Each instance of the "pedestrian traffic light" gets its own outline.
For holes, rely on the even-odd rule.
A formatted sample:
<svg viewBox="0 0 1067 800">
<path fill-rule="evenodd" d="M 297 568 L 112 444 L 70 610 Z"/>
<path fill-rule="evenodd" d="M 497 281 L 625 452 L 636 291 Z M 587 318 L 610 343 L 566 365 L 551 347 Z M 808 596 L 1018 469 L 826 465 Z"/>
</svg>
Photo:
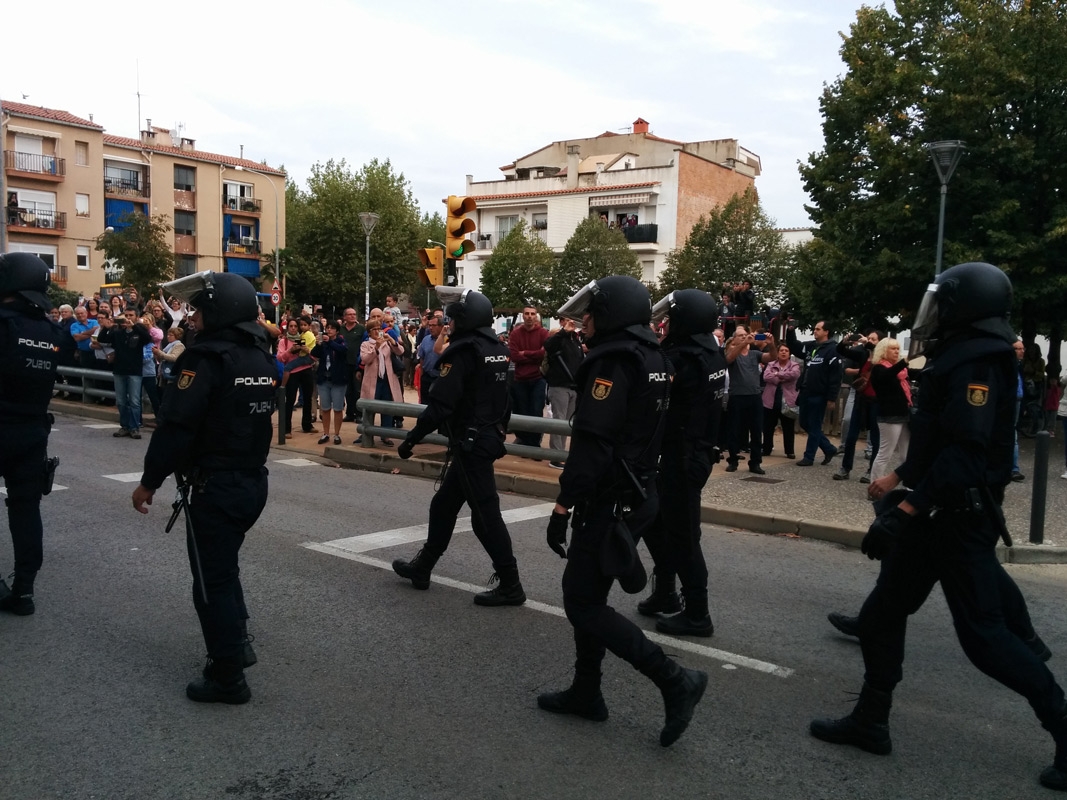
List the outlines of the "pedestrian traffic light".
<svg viewBox="0 0 1067 800">
<path fill-rule="evenodd" d="M 453 195 L 448 197 L 446 201 L 447 209 L 445 241 L 447 256 L 461 261 L 467 252 L 475 249 L 474 243 L 465 236 L 475 230 L 476 224 L 474 220 L 466 216 L 476 209 L 476 201 L 470 197 Z"/>
<path fill-rule="evenodd" d="M 422 248 L 417 251 L 423 268 L 419 269 L 419 278 L 421 283 L 426 286 L 445 285 L 444 256 L 443 251 L 436 247 L 432 248 Z"/>
</svg>

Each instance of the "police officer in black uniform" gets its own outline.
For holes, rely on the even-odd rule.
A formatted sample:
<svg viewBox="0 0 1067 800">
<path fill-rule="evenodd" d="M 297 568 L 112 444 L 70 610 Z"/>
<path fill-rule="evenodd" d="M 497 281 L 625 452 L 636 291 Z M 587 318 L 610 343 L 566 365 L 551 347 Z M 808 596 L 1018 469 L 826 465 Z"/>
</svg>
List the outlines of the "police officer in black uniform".
<svg viewBox="0 0 1067 800">
<path fill-rule="evenodd" d="M 546 711 L 576 715 L 594 721 L 607 720 L 608 711 L 601 692 L 601 663 L 607 649 L 632 664 L 660 688 L 665 704 L 665 722 L 659 742 L 668 747 L 684 732 L 707 685 L 707 674 L 682 668 L 646 637 L 639 627 L 607 605 L 607 598 L 615 578 L 631 594 L 644 588 L 645 576 L 634 546 L 658 510 L 655 475 L 668 405 L 671 368 L 650 328 L 651 306 L 646 287 L 628 276 L 610 276 L 590 282 L 569 300 L 557 314 L 581 322 L 589 352 L 577 375 L 578 392 L 570 454 L 559 480 L 561 489 L 546 532 L 549 546 L 568 561 L 563 578 L 564 610 L 574 629 L 576 656 L 574 680 L 567 690 L 539 695 L 538 706 Z M 574 508 L 573 540 L 566 548 L 566 532 Z"/>
<path fill-rule="evenodd" d="M 247 636 L 247 614 L 239 573 L 238 554 L 245 537 L 264 509 L 268 492 L 266 460 L 271 441 L 277 369 L 262 328 L 256 322 L 259 310 L 254 287 L 237 274 L 202 272 L 168 283 L 163 287 L 168 295 L 178 297 L 195 309 L 191 320 L 197 331 L 196 343 L 181 355 L 175 365 L 176 383 L 163 399 L 158 426 L 150 441 L 141 482 L 132 494 L 133 506 L 143 514 L 167 476 L 173 473 L 189 490 L 186 512 L 190 564 L 193 575 L 193 597 L 208 652 L 208 662 L 201 678 L 188 684 L 185 694 L 194 701 L 241 704 L 252 697 L 242 670 L 256 661 Z"/>
<path fill-rule="evenodd" d="M 500 343 L 492 327 L 493 305 L 484 295 L 464 287 L 436 287 L 452 326 L 448 346 L 438 362 L 439 375 L 430 390 L 427 406 L 396 452 L 403 459 L 411 458 L 413 446 L 430 433 L 442 427 L 449 440 L 448 461 L 440 487 L 430 503 L 427 541 L 412 560 L 396 559 L 391 566 L 417 589 L 428 589 L 432 569 L 448 547 L 459 512 L 465 501 L 471 509 L 473 531 L 493 562 L 495 586 L 474 596 L 474 603 L 485 606 L 518 606 L 527 600 L 520 579 L 509 533 L 501 515 L 493 463 L 505 454 L 504 439 L 510 411 L 507 377 L 510 354 L 506 345 Z"/>
<path fill-rule="evenodd" d="M 34 614 L 34 579 L 43 562 L 43 529 L 39 501 L 50 484 L 46 450 L 50 429 L 50 420 L 47 411 L 56 378 L 60 346 L 66 346 L 63 331 L 46 316 L 52 306 L 46 295 L 50 280 L 50 270 L 40 257 L 26 253 L 0 254 L 0 444 L 0 474 L 4 478 L 7 491 L 6 505 L 15 561 L 14 577 L 10 587 L 0 580 L 0 610 L 23 616 Z"/>
<path fill-rule="evenodd" d="M 863 540 L 862 552 L 883 562 L 878 581 L 859 613 L 859 635 L 866 669 L 865 681 L 854 711 L 842 719 L 812 721 L 811 734 L 827 742 L 853 745 L 875 754 L 888 754 L 892 748 L 888 725 L 892 692 L 901 679 L 907 617 L 919 609 L 936 582 L 940 581 L 962 648 L 977 668 L 1025 697 L 1056 743 L 1055 762 L 1039 776 L 1043 786 L 1067 792 L 1067 704 L 1062 690 L 1042 660 L 1005 622 L 1005 601 L 1000 584 L 995 545 L 1005 530 L 1000 503 L 1011 476 L 1016 370 L 1012 344 L 1016 338 L 1008 322 L 1012 301 L 1012 283 L 1002 271 L 986 263 L 965 263 L 944 271 L 929 288 L 913 325 L 913 338 L 924 344 L 928 357 L 921 379 L 917 413 L 906 460 L 896 471 L 870 484 L 871 499 L 883 501 L 899 482 L 910 488 L 899 503 L 879 515 Z"/>
<path fill-rule="evenodd" d="M 660 345 L 675 371 L 666 418 L 657 482 L 660 501 L 659 513 L 644 537 L 654 564 L 652 594 L 637 606 L 642 615 L 672 614 L 657 620 L 656 629 L 667 634 L 711 637 L 714 630 L 708 607 L 708 572 L 701 546 L 701 492 L 718 457 L 717 443 L 727 368 L 725 358 L 713 334 L 718 322 L 717 304 L 709 294 L 696 288 L 671 292 L 653 307 L 653 323 L 666 318 L 667 333 Z M 681 580 L 684 610 L 675 588 L 675 575 Z"/>
</svg>

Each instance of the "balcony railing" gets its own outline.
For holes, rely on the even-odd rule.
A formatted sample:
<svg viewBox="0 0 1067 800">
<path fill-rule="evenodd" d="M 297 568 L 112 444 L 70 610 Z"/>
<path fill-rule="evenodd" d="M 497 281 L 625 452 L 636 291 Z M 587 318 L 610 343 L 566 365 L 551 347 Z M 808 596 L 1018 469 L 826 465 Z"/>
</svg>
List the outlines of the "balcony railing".
<svg viewBox="0 0 1067 800">
<path fill-rule="evenodd" d="M 5 168 L 9 170 L 27 173 L 33 173 L 56 178 L 65 176 L 65 159 L 50 155 L 44 155 L 13 151 L 4 151 Z"/>
<path fill-rule="evenodd" d="M 105 193 L 111 195 L 116 195 L 126 197 L 148 197 L 150 193 L 149 181 L 145 178 L 140 180 L 112 178 L 105 177 L 104 182 Z"/>
<path fill-rule="evenodd" d="M 225 253 L 237 255 L 257 255 L 261 253 L 261 241 L 245 237 L 242 237 L 238 240 L 223 240 L 223 248 Z"/>
<path fill-rule="evenodd" d="M 249 213 L 261 213 L 262 200 L 255 198 L 223 195 L 223 209 L 233 211 Z"/>
<path fill-rule="evenodd" d="M 6 220 L 8 225 L 17 227 L 63 231 L 67 228 L 66 212 L 59 212 L 25 208 L 10 207 L 6 207 Z"/>
<path fill-rule="evenodd" d="M 484 239 L 479 236 L 477 243 L 477 250 L 491 250 L 493 247 L 492 234 L 485 236 L 489 237 Z"/>
<path fill-rule="evenodd" d="M 621 229 L 628 243 L 658 243 L 658 225 L 653 223 L 626 227 L 621 228 Z"/>
<path fill-rule="evenodd" d="M 531 239 L 536 239 L 542 242 L 547 242 L 547 228 L 531 228 L 528 233 Z"/>
<path fill-rule="evenodd" d="M 175 253 L 187 255 L 191 254 L 194 255 L 197 253 L 196 240 L 195 234 L 175 233 Z"/>
<path fill-rule="evenodd" d="M 64 265 L 56 265 L 50 272 L 51 281 L 60 286 L 65 286 L 68 279 L 68 268 Z"/>
</svg>

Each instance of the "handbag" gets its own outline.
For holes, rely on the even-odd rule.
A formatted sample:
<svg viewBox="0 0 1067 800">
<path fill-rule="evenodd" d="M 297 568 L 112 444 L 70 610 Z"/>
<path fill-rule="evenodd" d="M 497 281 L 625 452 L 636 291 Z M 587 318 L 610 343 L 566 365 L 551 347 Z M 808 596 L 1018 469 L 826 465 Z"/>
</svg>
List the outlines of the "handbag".
<svg viewBox="0 0 1067 800">
<path fill-rule="evenodd" d="M 785 419 L 796 420 L 799 418 L 799 405 L 791 405 L 783 402 L 781 409 L 781 414 Z"/>
<path fill-rule="evenodd" d="M 160 365 L 160 376 L 164 382 L 170 382 L 175 380 L 175 362 L 169 361 L 163 361 Z"/>
<path fill-rule="evenodd" d="M 391 363 L 394 374 L 398 376 L 404 372 L 405 367 L 401 357 L 395 354 L 391 354 Z"/>
</svg>

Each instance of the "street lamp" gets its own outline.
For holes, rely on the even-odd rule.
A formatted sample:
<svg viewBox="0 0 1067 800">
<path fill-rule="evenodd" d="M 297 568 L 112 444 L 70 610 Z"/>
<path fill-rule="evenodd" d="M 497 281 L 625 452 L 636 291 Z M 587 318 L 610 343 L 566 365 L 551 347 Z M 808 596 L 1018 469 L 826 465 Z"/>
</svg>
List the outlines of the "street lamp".
<svg viewBox="0 0 1067 800">
<path fill-rule="evenodd" d="M 940 274 L 941 270 L 943 246 L 945 210 L 948 184 L 965 149 L 965 142 L 958 140 L 947 140 L 929 143 L 924 146 L 934 163 L 941 185 L 940 209 L 935 268 L 935 278 Z"/>
<path fill-rule="evenodd" d="M 277 189 L 272 178 L 260 171 L 237 164 L 234 168 L 238 171 L 248 171 L 266 178 L 275 195 L 275 237 L 274 260 L 274 274 L 275 280 L 281 280 L 279 258 L 280 260 L 279 241 L 279 207 L 280 203 Z M 278 309 L 275 307 L 276 324 L 278 321 Z"/>
<path fill-rule="evenodd" d="M 369 246 L 371 233 L 379 219 L 379 215 L 372 212 L 360 212 L 359 217 L 365 230 L 366 238 L 366 251 L 365 296 L 365 321 L 369 318 L 370 310 L 370 261 Z"/>
</svg>

